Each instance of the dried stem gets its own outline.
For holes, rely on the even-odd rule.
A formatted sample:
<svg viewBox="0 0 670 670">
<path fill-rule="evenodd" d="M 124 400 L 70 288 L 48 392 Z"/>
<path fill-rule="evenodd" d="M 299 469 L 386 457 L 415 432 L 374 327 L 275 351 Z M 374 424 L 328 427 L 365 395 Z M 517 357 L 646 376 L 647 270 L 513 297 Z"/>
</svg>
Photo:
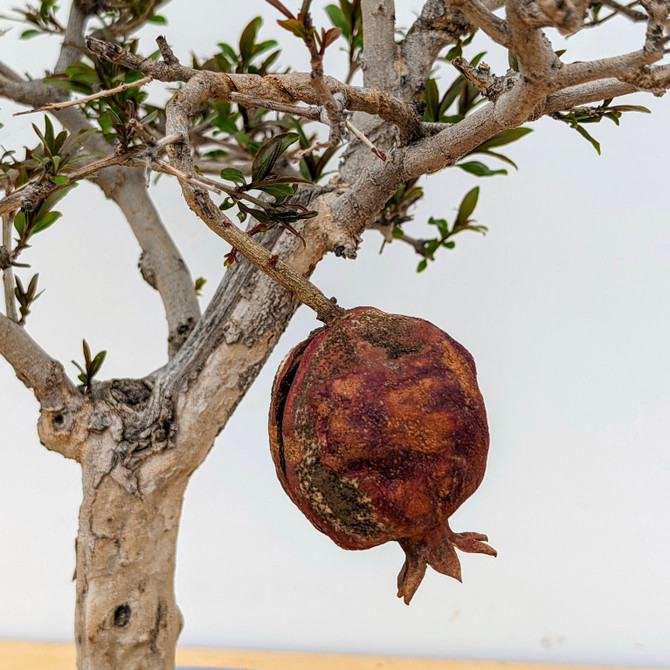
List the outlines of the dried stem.
<svg viewBox="0 0 670 670">
<path fill-rule="evenodd" d="M 18 116 L 45 111 L 52 111 L 61 110 L 66 108 L 83 104 L 98 99 L 106 97 L 133 88 L 140 87 L 152 81 L 152 77 L 146 76 L 137 81 L 120 85 L 114 88 L 100 91 L 94 94 L 79 98 L 57 103 L 50 103 L 43 106 L 20 112 L 15 113 L 14 116 Z"/>
</svg>

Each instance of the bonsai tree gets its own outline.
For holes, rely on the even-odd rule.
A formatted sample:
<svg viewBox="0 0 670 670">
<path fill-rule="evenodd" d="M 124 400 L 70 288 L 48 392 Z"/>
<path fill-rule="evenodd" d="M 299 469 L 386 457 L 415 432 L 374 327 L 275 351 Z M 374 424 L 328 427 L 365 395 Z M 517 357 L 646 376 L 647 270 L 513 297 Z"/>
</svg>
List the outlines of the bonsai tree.
<svg viewBox="0 0 670 670">
<path fill-rule="evenodd" d="M 38 434 L 43 446 L 81 464 L 83 493 L 77 541 L 75 637 L 79 669 L 171 668 L 182 623 L 174 592 L 176 544 L 184 492 L 301 302 L 310 307 L 327 326 L 338 320 L 345 310 L 308 280 L 316 265 L 327 253 L 354 260 L 364 229 L 377 229 L 386 243 L 403 244 L 417 256 L 420 273 L 463 231 L 484 232 L 472 219 L 480 191 L 475 185 L 458 199 L 452 220 L 431 218 L 425 237 L 406 232 L 424 176 L 453 167 L 477 179 L 500 173 L 512 161 L 499 149 L 527 135 L 534 120 L 551 115 L 599 148 L 588 125 L 645 108 L 622 103 L 619 97 L 640 91 L 660 96 L 670 85 L 670 68 L 665 63 L 669 4 L 658 0 L 644 0 L 630 5 L 582 0 L 427 0 L 405 35 L 396 34 L 393 0 L 343 0 L 325 7 L 329 22 L 318 25 L 310 0 L 301 4 L 267 0 L 266 20 L 283 40 L 298 40 L 309 55 L 310 71 L 294 73 L 282 64 L 278 41 L 263 38 L 260 17 L 251 21 L 238 39 L 229 36 L 208 59 L 180 60 L 170 48 L 169 25 L 154 54 L 138 52 L 137 31 L 161 20 L 161 0 L 117 2 L 74 0 L 66 18 L 51 0 L 14 11 L 25 25 L 23 38 L 48 33 L 63 46 L 45 78 L 29 79 L 17 73 L 18 63 L 0 63 L 0 93 L 36 115 L 34 144 L 23 151 L 7 146 L 3 158 L 3 235 L 0 255 L 6 306 L 0 317 L 0 352 L 39 402 Z M 142 250 L 139 272 L 162 301 L 168 326 L 165 364 L 137 378 L 100 380 L 106 352 L 92 350 L 85 340 L 76 380 L 31 337 L 29 317 L 42 288 L 25 263 L 28 247 L 40 244 L 42 231 L 59 225 L 61 198 L 76 202 L 83 179 L 94 184 L 121 209 Z M 192 276 L 152 201 L 151 183 L 159 176 L 177 189 L 203 226 L 230 244 L 224 276 L 203 313 L 197 300 L 203 281 Z M 548 27 L 566 35 L 588 27 L 594 31 L 610 19 L 644 23 L 647 32 L 635 52 L 571 63 Z M 509 52 L 509 70 L 496 72 L 468 48 L 477 32 Z M 325 52 L 342 54 L 345 74 L 337 79 L 324 71 Z M 144 85 L 164 81 L 167 103 L 159 104 L 147 96 Z M 447 86 L 433 76 L 436 65 L 452 76 Z"/>
</svg>

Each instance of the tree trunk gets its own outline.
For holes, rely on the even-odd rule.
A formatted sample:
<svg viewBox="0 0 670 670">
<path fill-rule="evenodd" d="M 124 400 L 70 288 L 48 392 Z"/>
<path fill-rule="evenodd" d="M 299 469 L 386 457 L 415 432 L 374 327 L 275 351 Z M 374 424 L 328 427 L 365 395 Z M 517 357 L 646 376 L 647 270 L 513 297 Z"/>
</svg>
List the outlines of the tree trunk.
<svg viewBox="0 0 670 670">
<path fill-rule="evenodd" d="M 132 490 L 109 473 L 99 476 L 99 470 L 87 462 L 84 466 L 84 497 L 80 512 L 76 568 L 77 593 L 75 631 L 78 670 L 174 670 L 176 641 L 182 626 L 182 617 L 175 600 L 174 581 L 176 545 L 184 491 L 188 479 L 186 475 L 167 479 L 148 494 Z"/>
</svg>

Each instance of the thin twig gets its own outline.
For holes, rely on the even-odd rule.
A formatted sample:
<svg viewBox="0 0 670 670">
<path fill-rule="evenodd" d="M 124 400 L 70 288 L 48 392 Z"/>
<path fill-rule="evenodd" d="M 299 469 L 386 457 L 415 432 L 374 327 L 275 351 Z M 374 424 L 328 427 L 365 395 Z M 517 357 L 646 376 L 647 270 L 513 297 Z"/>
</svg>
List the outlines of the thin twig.
<svg viewBox="0 0 670 670">
<path fill-rule="evenodd" d="M 347 119 L 346 124 L 347 129 L 351 131 L 357 138 L 379 158 L 383 161 L 386 161 L 387 158 L 385 153 L 376 148 L 372 142 L 368 138 L 365 134 L 356 127 Z"/>
<path fill-rule="evenodd" d="M 241 93 L 235 92 L 231 92 L 227 94 L 229 100 L 245 107 L 256 107 L 303 117 L 312 120 L 321 121 L 321 111 L 319 107 L 315 106 L 305 106 L 288 103 L 279 102 L 264 98 L 259 98 Z"/>
<path fill-rule="evenodd" d="M 13 116 L 24 115 L 44 111 L 52 111 L 61 110 L 70 107 L 86 103 L 90 101 L 106 97 L 124 91 L 128 89 L 142 86 L 152 81 L 152 76 L 146 76 L 134 82 L 123 84 L 111 89 L 106 89 L 84 97 L 57 103 L 50 103 L 41 107 L 15 113 Z"/>
</svg>

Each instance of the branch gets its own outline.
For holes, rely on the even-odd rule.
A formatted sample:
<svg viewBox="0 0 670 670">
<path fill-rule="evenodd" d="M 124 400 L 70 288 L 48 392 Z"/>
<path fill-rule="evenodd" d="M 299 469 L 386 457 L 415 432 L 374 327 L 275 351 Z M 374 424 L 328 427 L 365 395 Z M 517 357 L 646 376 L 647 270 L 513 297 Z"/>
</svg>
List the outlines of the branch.
<svg viewBox="0 0 670 670">
<path fill-rule="evenodd" d="M 644 67 L 660 60 L 664 57 L 667 43 L 669 39 L 666 35 L 668 18 L 670 8 L 667 3 L 656 0 L 644 0 L 643 4 L 648 13 L 648 24 L 645 39 L 645 43 L 642 49 L 628 54 L 585 62 L 574 63 L 564 67 L 560 76 L 563 87 L 610 77 L 616 77 L 624 81 L 634 82 L 636 77 Z"/>
<path fill-rule="evenodd" d="M 484 32 L 497 43 L 507 48 L 511 48 L 511 33 L 506 21 L 497 16 L 484 4 L 478 0 L 448 0 L 448 4 L 459 10 L 471 23 L 475 27 L 480 29 Z"/>
<path fill-rule="evenodd" d="M 71 5 L 66 29 L 58 60 L 54 70 L 55 73 L 63 73 L 67 67 L 75 64 L 80 61 L 84 50 L 84 41 L 83 36 L 88 18 L 88 16 L 83 10 L 80 2 L 74 1 Z"/>
<path fill-rule="evenodd" d="M 170 356 L 179 349 L 200 317 L 200 311 L 192 277 L 180 254 L 149 197 L 143 178 L 119 164 L 101 171 L 94 181 L 121 209 L 142 249 L 141 268 L 143 276 L 151 286 L 159 291 L 165 309 L 168 325 L 168 352 Z M 8 76 L 12 71 L 5 68 L 0 75 L 0 94 L 21 103 L 35 107 L 64 99 L 65 92 L 61 89 L 46 85 L 39 81 L 18 81 Z M 71 107 L 53 112 L 55 116 L 72 134 L 90 128 L 88 120 L 81 110 Z M 85 145 L 87 150 L 94 153 L 108 154 L 109 146 L 99 135 L 93 135 Z M 110 157 L 112 164 L 117 160 Z"/>
<path fill-rule="evenodd" d="M 395 11 L 394 0 L 361 0 L 361 7 L 363 26 L 363 36 L 364 44 L 362 60 L 362 66 L 365 86 L 377 88 L 385 92 L 390 92 L 394 90 L 398 75 L 394 68 L 396 57 L 395 28 Z"/>
<path fill-rule="evenodd" d="M 556 112 L 569 110 L 575 107 L 641 91 L 640 86 L 617 79 L 611 78 L 579 85 L 568 88 L 548 96 L 542 104 L 535 109 L 529 120 L 534 120 L 542 116 Z M 670 65 L 663 65 L 647 69 L 645 88 L 657 94 L 661 94 L 670 88 Z"/>
<path fill-rule="evenodd" d="M 58 411 L 80 396 L 79 392 L 65 374 L 62 364 L 48 355 L 30 336 L 25 329 L 4 315 L 0 314 L 0 353 L 14 369 L 17 376 L 27 387 L 33 390 L 42 408 L 48 411 Z"/>
<path fill-rule="evenodd" d="M 402 89 L 403 97 L 414 99 L 422 93 L 433 66 L 441 50 L 449 44 L 456 44 L 460 38 L 474 30 L 475 26 L 459 11 L 443 0 L 427 0 L 420 15 L 410 28 L 406 36 L 399 45 L 399 69 L 405 73 Z"/>
<path fill-rule="evenodd" d="M 509 0 L 506 5 L 507 24 L 509 29 L 511 38 L 508 48 L 518 57 L 519 71 L 534 87 L 540 86 L 542 82 L 546 83 L 554 79 L 552 70 L 558 69 L 561 65 L 560 61 L 555 54 L 551 44 L 539 27 L 547 22 L 539 9 L 536 2 L 529 2 L 525 0 Z"/>
<path fill-rule="evenodd" d="M 233 224 L 210 199 L 205 188 L 191 185 L 190 180 L 181 178 L 180 182 L 185 199 L 188 205 L 211 230 L 238 250 L 252 264 L 282 286 L 292 292 L 305 304 L 314 310 L 322 321 L 328 324 L 340 317 L 344 311 L 325 296 L 303 276 L 295 272 L 282 261 L 256 242 L 248 235 Z M 193 77 L 166 106 L 166 131 L 171 135 L 180 135 L 183 142 L 170 145 L 168 153 L 176 168 L 187 175 L 194 175 L 191 151 L 188 141 L 189 131 L 189 118 L 194 108 L 205 100 L 216 96 L 216 91 L 211 89 L 212 78 L 203 73 L 203 76 Z"/>
<path fill-rule="evenodd" d="M 87 96 L 61 102 L 49 103 L 43 106 L 20 112 L 15 113 L 14 116 L 17 116 L 46 111 L 55 111 L 87 103 L 88 102 L 106 97 L 133 88 L 140 87 L 152 81 L 151 76 L 146 76 L 134 82 L 126 83 L 110 89 L 106 89 Z"/>
<path fill-rule="evenodd" d="M 42 201 L 50 195 L 66 188 L 79 181 L 97 173 L 103 169 L 116 165 L 128 165 L 132 164 L 136 156 L 143 151 L 143 147 L 135 147 L 126 152 L 112 155 L 89 163 L 85 166 L 67 174 L 68 182 L 64 184 L 56 184 L 46 179 L 36 179 L 25 184 L 11 193 L 0 201 L 0 214 L 3 215 L 19 208 L 23 208 L 31 211 L 39 207 Z"/>
<path fill-rule="evenodd" d="M 291 104 L 301 102 L 311 105 L 322 105 L 322 99 L 312 86 L 312 75 L 308 73 L 291 73 L 276 75 L 229 74 L 195 70 L 176 63 L 172 64 L 139 57 L 114 44 L 87 37 L 86 43 L 89 49 L 101 57 L 160 81 L 171 82 L 188 82 L 192 77 L 207 78 L 214 99 L 229 101 L 231 94 L 242 94 L 259 99 Z M 323 83 L 334 96 L 340 95 L 343 109 L 375 115 L 399 128 L 410 136 L 416 137 L 420 128 L 420 120 L 414 108 L 409 104 L 394 96 L 386 95 L 379 90 L 347 85 L 330 76 L 324 76 Z"/>
<path fill-rule="evenodd" d="M 13 321 L 18 322 L 19 318 L 16 307 L 14 288 L 15 285 L 13 272 L 11 264 L 12 246 L 13 216 L 8 212 L 2 215 L 2 245 L 0 248 L 0 267 L 3 273 L 3 283 L 5 306 L 7 317 Z M 3 254 L 7 255 L 5 259 L 1 258 Z"/>
</svg>

